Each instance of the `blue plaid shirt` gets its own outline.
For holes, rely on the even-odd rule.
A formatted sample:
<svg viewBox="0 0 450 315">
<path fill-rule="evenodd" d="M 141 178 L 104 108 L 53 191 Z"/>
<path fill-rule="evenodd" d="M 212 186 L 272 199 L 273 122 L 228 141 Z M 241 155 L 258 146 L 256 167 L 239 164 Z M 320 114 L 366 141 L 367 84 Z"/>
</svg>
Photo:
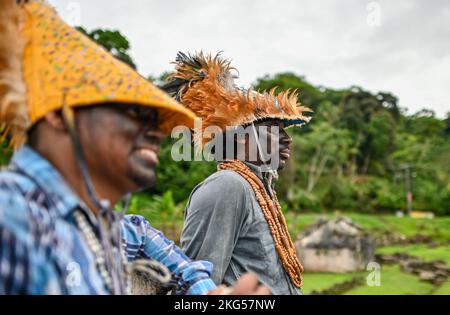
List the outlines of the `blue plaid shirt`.
<svg viewBox="0 0 450 315">
<path fill-rule="evenodd" d="M 110 294 L 98 270 L 94 256 L 75 223 L 73 211 L 83 209 L 94 228 L 96 219 L 72 190 L 53 166 L 30 147 L 25 146 L 14 155 L 9 168 L 0 172 L 0 294 Z M 122 223 L 123 244 L 126 249 L 129 261 L 141 258 L 154 259 L 164 264 L 170 270 L 185 294 L 204 294 L 216 287 L 210 278 L 213 264 L 205 261 L 192 261 L 176 246 L 160 232 L 152 227 L 143 217 L 131 215 L 125 217 Z"/>
</svg>

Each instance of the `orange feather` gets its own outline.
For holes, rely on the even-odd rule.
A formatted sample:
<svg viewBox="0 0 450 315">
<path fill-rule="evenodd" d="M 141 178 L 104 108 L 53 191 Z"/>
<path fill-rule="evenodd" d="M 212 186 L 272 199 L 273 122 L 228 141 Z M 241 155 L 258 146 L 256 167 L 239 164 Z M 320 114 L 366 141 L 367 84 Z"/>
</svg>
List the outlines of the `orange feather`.
<svg viewBox="0 0 450 315">
<path fill-rule="evenodd" d="M 26 87 L 23 75 L 22 62 L 25 43 L 22 39 L 21 33 L 21 29 L 23 21 L 22 11 L 16 0 L 0 0 L 0 128 L 3 136 L 12 135 L 11 144 L 17 147 L 24 143 L 26 138 L 26 131 L 30 124 L 27 108 L 26 93 Z"/>
<path fill-rule="evenodd" d="M 194 112 L 198 117 L 202 118 L 202 131 L 211 126 L 217 126 L 223 131 L 228 127 L 246 125 L 259 120 L 268 118 L 284 120 L 309 122 L 311 118 L 302 114 L 312 111 L 309 108 L 298 103 L 298 94 L 296 90 L 292 91 L 289 90 L 275 94 L 277 88 L 273 88 L 268 92 L 259 93 L 251 89 L 244 91 L 236 87 L 232 73 L 233 68 L 230 61 L 223 58 L 220 53 L 214 56 L 201 52 L 194 55 L 179 53 L 174 63 L 176 72 L 171 75 L 168 80 L 179 80 L 183 81 L 176 94 L 182 104 Z M 212 139 L 204 138 L 196 140 L 204 144 Z"/>
</svg>

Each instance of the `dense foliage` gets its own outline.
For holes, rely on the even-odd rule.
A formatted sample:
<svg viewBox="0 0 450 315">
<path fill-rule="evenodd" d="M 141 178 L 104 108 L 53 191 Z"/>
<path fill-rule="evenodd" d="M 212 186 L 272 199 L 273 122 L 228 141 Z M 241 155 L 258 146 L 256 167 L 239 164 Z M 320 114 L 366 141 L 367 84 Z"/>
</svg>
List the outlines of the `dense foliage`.
<svg viewBox="0 0 450 315">
<path fill-rule="evenodd" d="M 310 106 L 315 112 L 313 121 L 306 127 L 289 131 L 293 138 L 294 153 L 286 169 L 282 172 L 277 185 L 286 208 L 294 211 L 307 210 L 312 211 L 335 210 L 366 212 L 392 212 L 398 210 L 406 210 L 406 188 L 410 187 L 414 196 L 413 209 L 431 211 L 437 214 L 450 214 L 450 115 L 444 120 L 438 119 L 432 111 L 424 110 L 409 116 L 398 105 L 397 98 L 389 93 L 372 93 L 359 87 L 337 90 L 312 85 L 303 77 L 290 73 L 282 73 L 258 79 L 255 85 L 256 89 L 265 90 L 277 86 L 279 91 L 287 89 L 297 89 L 301 92 L 300 101 L 304 104 Z M 170 141 L 163 146 L 158 176 L 159 180 L 155 193 L 160 194 L 166 191 L 172 191 L 176 202 L 184 201 L 193 187 L 215 169 L 215 164 L 204 162 L 172 162 L 170 155 Z"/>
<path fill-rule="evenodd" d="M 441 215 L 450 214 L 450 111 L 446 119 L 438 119 L 430 109 L 410 115 L 400 108 L 396 96 L 386 92 L 372 93 L 360 87 L 351 87 L 339 90 L 312 85 L 305 78 L 292 73 L 282 73 L 271 76 L 266 76 L 255 81 L 255 89 L 266 90 L 277 86 L 279 91 L 289 89 L 299 89 L 301 102 L 315 110 L 314 118 L 310 124 L 300 129 L 290 129 L 293 139 L 294 153 L 286 169 L 282 172 L 277 185 L 284 209 L 291 211 L 322 211 L 337 210 L 359 212 L 393 212 L 397 210 L 406 210 L 406 196 L 407 186 L 414 193 L 413 209 L 431 211 Z M 135 201 L 132 205 L 135 211 L 156 205 L 174 208 L 168 213 L 179 213 L 178 208 L 188 197 L 193 188 L 217 168 L 213 162 L 196 161 L 188 162 L 174 162 L 171 157 L 171 139 L 167 139 L 161 151 L 157 186 L 149 192 L 141 193 L 141 203 Z M 119 31 L 97 30 L 89 32 L 79 29 L 101 44 L 118 58 L 136 67 L 129 54 L 129 42 Z M 11 152 L 6 146 L 6 141 L 1 141 L 1 163 L 6 164 Z M 156 79 L 150 79 L 161 83 L 161 78 Z M 156 209 L 154 215 L 158 216 Z"/>
</svg>

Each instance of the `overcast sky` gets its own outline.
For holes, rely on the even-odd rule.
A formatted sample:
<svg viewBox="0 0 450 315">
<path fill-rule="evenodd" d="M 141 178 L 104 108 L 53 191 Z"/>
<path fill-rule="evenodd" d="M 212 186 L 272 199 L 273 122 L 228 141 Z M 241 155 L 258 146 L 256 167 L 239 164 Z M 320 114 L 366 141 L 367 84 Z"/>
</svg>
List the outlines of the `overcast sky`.
<svg viewBox="0 0 450 315">
<path fill-rule="evenodd" d="M 130 40 L 132 57 L 137 64 L 139 72 L 144 75 L 157 75 L 174 68 L 170 64 L 179 50 L 186 51 L 224 52 L 224 56 L 233 59 L 233 64 L 241 73 L 237 84 L 248 85 L 263 75 L 289 71 L 304 76 L 314 84 L 334 88 L 341 88 L 358 85 L 373 92 L 389 91 L 398 96 L 402 107 L 407 107 L 410 114 L 424 108 L 432 109 L 442 118 L 450 109 L 450 0 L 444 0 L 383 0 L 377 1 L 355 0 L 174 0 L 81 0 L 77 1 L 61 0 L 50 0 L 67 22 L 79 24 L 90 30 L 96 28 L 118 29 Z"/>
</svg>

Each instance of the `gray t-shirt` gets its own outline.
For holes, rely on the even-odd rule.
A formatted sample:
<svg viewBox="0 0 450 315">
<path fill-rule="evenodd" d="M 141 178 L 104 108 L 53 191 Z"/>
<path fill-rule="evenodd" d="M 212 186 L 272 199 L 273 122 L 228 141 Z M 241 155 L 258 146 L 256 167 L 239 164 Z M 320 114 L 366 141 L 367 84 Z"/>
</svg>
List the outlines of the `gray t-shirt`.
<svg viewBox="0 0 450 315">
<path fill-rule="evenodd" d="M 267 222 L 250 185 L 242 176 L 232 170 L 223 170 L 213 174 L 197 186 L 192 192 L 185 210 L 185 221 L 181 238 L 181 245 L 184 252 L 193 259 L 209 260 L 214 266 L 212 278 L 216 284 L 222 284 L 233 285 L 240 276 L 249 271 L 257 274 L 262 283 L 268 286 L 274 294 L 280 295 L 291 294 L 301 294 L 301 291 L 294 286 L 285 271 L 278 256 Z M 258 167 L 247 164 L 262 179 L 262 175 Z"/>
</svg>

